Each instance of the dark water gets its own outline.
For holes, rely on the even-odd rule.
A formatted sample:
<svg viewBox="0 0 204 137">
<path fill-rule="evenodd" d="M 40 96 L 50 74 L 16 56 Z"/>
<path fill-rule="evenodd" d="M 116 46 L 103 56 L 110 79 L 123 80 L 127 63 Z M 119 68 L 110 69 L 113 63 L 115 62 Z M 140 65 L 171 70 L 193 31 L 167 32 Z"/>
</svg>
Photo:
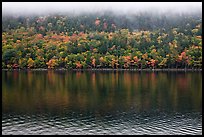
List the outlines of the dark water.
<svg viewBox="0 0 204 137">
<path fill-rule="evenodd" d="M 197 134 L 202 135 L 202 72 L 126 72 L 81 72 L 51 71 L 19 71 L 10 72 L 2 71 L 2 134 Z"/>
</svg>

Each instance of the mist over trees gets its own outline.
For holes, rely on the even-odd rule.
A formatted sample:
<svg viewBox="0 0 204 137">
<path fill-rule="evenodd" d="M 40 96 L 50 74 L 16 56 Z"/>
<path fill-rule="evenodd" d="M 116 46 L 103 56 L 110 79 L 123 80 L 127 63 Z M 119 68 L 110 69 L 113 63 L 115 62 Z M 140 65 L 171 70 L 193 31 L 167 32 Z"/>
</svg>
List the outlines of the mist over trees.
<svg viewBox="0 0 204 137">
<path fill-rule="evenodd" d="M 165 12 L 161 13 L 157 12 L 133 12 L 128 14 L 127 13 L 117 13 L 110 10 L 107 10 L 102 12 L 76 13 L 52 13 L 44 15 L 20 15 L 4 14 L 2 18 L 2 68 L 67 68 L 71 69 L 75 68 L 79 69 L 84 68 L 166 68 L 202 68 L 202 12 L 186 12 L 169 13 Z"/>
<path fill-rule="evenodd" d="M 57 33 L 63 32 L 78 31 L 102 31 L 111 32 L 115 30 L 112 26 L 113 23 L 119 29 L 129 29 L 129 31 L 136 31 L 147 30 L 151 31 L 160 29 L 163 30 L 169 30 L 175 27 L 178 27 L 182 29 L 187 32 L 187 29 L 191 28 L 195 28 L 196 24 L 201 23 L 202 21 L 202 14 L 194 13 L 181 13 L 159 14 L 147 12 L 141 12 L 134 14 L 127 15 L 123 14 L 117 14 L 111 11 L 106 11 L 102 13 L 77 14 L 77 15 L 68 13 L 66 14 L 53 14 L 41 16 L 31 16 L 33 15 L 25 16 L 13 16 L 11 15 L 3 16 L 2 21 L 2 32 L 7 31 L 11 29 L 17 29 L 21 27 L 27 28 L 32 27 L 36 28 L 38 33 L 40 26 L 45 28 L 48 24 L 53 26 L 49 29 L 45 29 L 45 32 L 50 31 L 54 31 Z M 100 19 L 101 24 L 99 26 L 95 27 L 94 23 L 96 18 Z M 103 25 L 107 25 L 107 29 L 103 29 Z"/>
</svg>

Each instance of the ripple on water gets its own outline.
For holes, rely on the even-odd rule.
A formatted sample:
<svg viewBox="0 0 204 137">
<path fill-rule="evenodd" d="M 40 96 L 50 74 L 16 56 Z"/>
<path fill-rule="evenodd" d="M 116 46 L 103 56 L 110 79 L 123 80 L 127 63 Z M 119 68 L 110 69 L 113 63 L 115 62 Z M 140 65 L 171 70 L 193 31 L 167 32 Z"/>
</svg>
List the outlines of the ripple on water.
<svg viewBox="0 0 204 137">
<path fill-rule="evenodd" d="M 176 113 L 172 115 L 164 114 L 161 115 L 159 114 L 152 115 L 148 114 L 136 114 L 136 112 L 125 112 L 118 114 L 118 117 L 114 117 L 113 115 L 109 114 L 102 117 L 96 117 L 90 114 L 86 116 L 84 115 L 80 117 L 76 117 L 68 115 L 62 117 L 58 116 L 40 115 L 27 116 L 25 115 L 14 115 L 7 117 L 4 115 L 2 118 L 2 135 L 15 134 L 44 134 L 42 135 L 57 134 L 61 135 L 64 134 L 71 134 L 75 135 L 84 134 L 99 134 L 103 135 L 110 134 L 133 134 L 137 135 L 150 134 L 154 135 L 157 134 L 169 134 L 171 135 L 176 134 L 180 135 L 187 134 L 202 134 L 202 114 L 192 114 L 194 115 L 186 114 L 188 115 Z"/>
</svg>

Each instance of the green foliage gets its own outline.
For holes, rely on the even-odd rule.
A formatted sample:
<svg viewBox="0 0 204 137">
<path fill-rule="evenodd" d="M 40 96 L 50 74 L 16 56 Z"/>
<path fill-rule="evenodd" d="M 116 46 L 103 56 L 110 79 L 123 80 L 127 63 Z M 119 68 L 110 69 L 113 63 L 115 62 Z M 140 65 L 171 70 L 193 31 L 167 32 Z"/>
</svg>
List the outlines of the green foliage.
<svg viewBox="0 0 204 137">
<path fill-rule="evenodd" d="M 160 28 L 155 22 L 151 22 L 156 27 L 151 27 L 148 20 L 141 22 L 142 19 L 144 21 L 142 16 L 135 17 L 139 20 L 133 22 L 134 18 L 129 25 L 128 21 L 124 25 L 123 18 L 105 15 L 102 17 L 96 18 L 92 15 L 87 17 L 81 16 L 76 17 L 56 16 L 53 16 L 46 17 L 34 17 L 30 19 L 30 25 L 15 23 L 19 21 L 14 18 L 3 18 L 2 47 L 2 68 L 45 68 L 67 68 L 71 69 L 92 68 L 169 68 L 202 68 L 202 25 L 199 18 L 193 16 L 189 21 L 189 17 L 185 18 L 181 17 L 186 24 L 183 26 L 179 21 L 172 23 L 168 18 L 164 19 L 169 22 L 169 26 L 160 23 Z M 114 19 L 119 22 L 114 22 L 112 19 Z M 10 26 L 4 24 L 10 24 Z"/>
<path fill-rule="evenodd" d="M 17 55 L 17 51 L 14 49 L 8 49 L 4 52 L 3 52 L 2 56 L 2 60 L 5 61 L 5 64 L 11 63 L 15 63 L 14 62 L 16 59 Z"/>
</svg>

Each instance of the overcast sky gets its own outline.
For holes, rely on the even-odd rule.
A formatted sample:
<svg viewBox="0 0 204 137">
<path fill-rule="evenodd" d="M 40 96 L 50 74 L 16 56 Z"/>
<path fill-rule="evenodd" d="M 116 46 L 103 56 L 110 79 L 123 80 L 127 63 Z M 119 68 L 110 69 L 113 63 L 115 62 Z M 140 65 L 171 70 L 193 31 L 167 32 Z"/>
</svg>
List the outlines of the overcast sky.
<svg viewBox="0 0 204 137">
<path fill-rule="evenodd" d="M 170 12 L 168 11 L 175 12 L 193 12 L 196 10 L 201 12 L 202 10 L 202 2 L 2 2 L 2 11 L 3 15 L 7 13 L 16 14 L 21 14 L 19 15 L 26 14 L 45 14 L 49 13 L 68 12 L 73 12 L 77 13 L 86 12 L 92 12 L 104 10 L 111 10 L 116 12 L 117 13 L 134 13 L 138 11 L 145 11 L 166 12 Z"/>
</svg>

